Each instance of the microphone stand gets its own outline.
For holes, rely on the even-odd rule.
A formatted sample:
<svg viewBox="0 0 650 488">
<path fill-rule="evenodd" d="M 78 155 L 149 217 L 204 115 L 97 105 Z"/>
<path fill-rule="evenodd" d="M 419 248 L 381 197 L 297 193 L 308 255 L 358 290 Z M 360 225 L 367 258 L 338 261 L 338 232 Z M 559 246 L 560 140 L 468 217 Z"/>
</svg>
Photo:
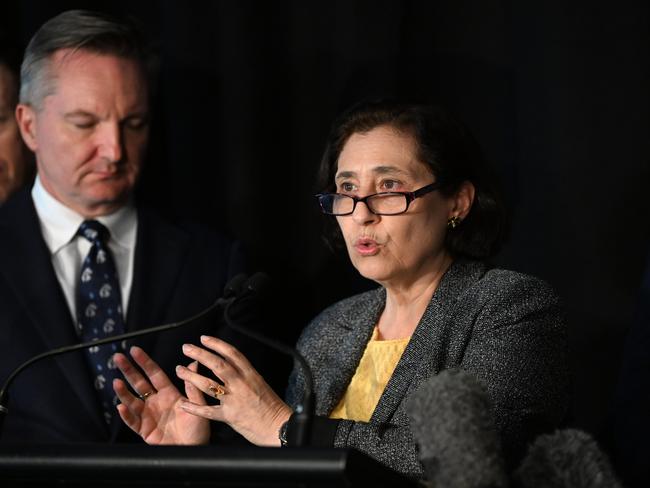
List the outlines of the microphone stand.
<svg viewBox="0 0 650 488">
<path fill-rule="evenodd" d="M 191 317 L 181 321 L 113 336 L 98 340 L 66 346 L 45 352 L 31 358 L 27 361 L 20 365 L 13 371 L 5 382 L 0 390 L 0 437 L 1 437 L 3 422 L 9 410 L 7 405 L 9 399 L 8 390 L 17 376 L 24 370 L 33 364 L 46 358 L 53 357 L 91 347 L 98 346 L 164 331 L 175 329 L 192 323 L 206 316 L 218 307 L 226 305 L 226 309 L 236 298 L 220 298 L 207 308 Z"/>
<path fill-rule="evenodd" d="M 245 292 L 252 293 L 257 291 L 257 286 L 264 276 L 260 273 L 258 273 L 249 279 L 244 294 L 238 296 L 227 304 L 224 310 L 224 317 L 226 324 L 234 330 L 255 340 L 273 349 L 292 357 L 302 370 L 305 382 L 302 402 L 296 406 L 295 412 L 292 422 L 295 428 L 292 428 L 294 444 L 299 447 L 308 446 L 309 444 L 310 426 L 314 415 L 313 398 L 313 376 L 310 367 L 303 356 L 294 348 L 240 325 L 231 318 L 230 313 L 230 307 L 235 303 L 249 295 Z"/>
<path fill-rule="evenodd" d="M 313 409 L 313 378 L 310 367 L 304 358 L 296 349 L 239 325 L 230 315 L 230 307 L 237 301 L 256 291 L 265 275 L 258 273 L 246 281 L 244 274 L 235 276 L 225 288 L 224 296 L 219 298 L 207 308 L 191 317 L 181 321 L 113 336 L 98 340 L 66 346 L 45 352 L 31 358 L 16 368 L 10 375 L 0 390 L 0 438 L 5 417 L 8 413 L 9 389 L 15 379 L 21 372 L 35 363 L 47 358 L 57 356 L 91 347 L 98 346 L 174 329 L 190 324 L 206 316 L 219 307 L 224 307 L 224 317 L 226 324 L 234 330 L 293 358 L 302 370 L 305 380 L 304 394 L 301 404 L 297 405 L 292 423 L 296 426 L 293 430 L 294 443 L 298 446 L 308 445 L 311 422 L 314 414 Z M 240 293 L 243 287 L 245 292 Z"/>
</svg>

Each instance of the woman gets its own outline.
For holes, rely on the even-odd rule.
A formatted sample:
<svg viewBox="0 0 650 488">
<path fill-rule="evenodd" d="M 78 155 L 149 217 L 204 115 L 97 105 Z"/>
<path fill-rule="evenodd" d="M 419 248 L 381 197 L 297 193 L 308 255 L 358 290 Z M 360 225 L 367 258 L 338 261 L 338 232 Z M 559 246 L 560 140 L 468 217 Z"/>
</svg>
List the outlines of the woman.
<svg viewBox="0 0 650 488">
<path fill-rule="evenodd" d="M 423 380 L 445 369 L 459 367 L 474 373 L 487 388 L 508 461 L 512 465 L 523 452 L 524 445 L 540 432 L 557 426 L 567 406 L 566 340 L 565 328 L 557 298 L 546 284 L 532 277 L 501 270 L 488 270 L 480 260 L 496 253 L 503 230 L 503 215 L 487 180 L 478 149 L 464 128 L 439 110 L 423 106 L 384 102 L 363 104 L 352 109 L 335 124 L 320 167 L 328 192 L 318 196 L 322 210 L 335 217 L 353 266 L 364 276 L 382 285 L 377 289 L 342 301 L 323 311 L 304 331 L 297 345 L 314 373 L 316 414 L 312 444 L 357 448 L 402 473 L 421 477 L 422 471 L 404 407 L 408 397 Z M 224 421 L 255 444 L 274 446 L 293 428 L 292 411 L 299 402 L 304 378 L 297 371 L 291 375 L 286 404 L 267 385 L 246 359 L 230 346 L 217 338 L 201 337 L 202 347 L 183 345 L 184 354 L 196 361 L 188 367 L 177 367 L 177 375 L 186 382 L 186 400 L 141 349 L 131 351 L 150 379 L 140 376 L 121 354 L 115 360 L 136 392 L 158 391 L 143 402 L 131 394 L 122 381 L 114 385 L 123 404 L 117 407 L 124 421 L 149 443 L 200 443 L 209 440 L 208 419 Z M 197 374 L 197 362 L 207 366 L 220 381 Z M 221 406 L 207 406 L 203 394 L 218 397 Z"/>
</svg>

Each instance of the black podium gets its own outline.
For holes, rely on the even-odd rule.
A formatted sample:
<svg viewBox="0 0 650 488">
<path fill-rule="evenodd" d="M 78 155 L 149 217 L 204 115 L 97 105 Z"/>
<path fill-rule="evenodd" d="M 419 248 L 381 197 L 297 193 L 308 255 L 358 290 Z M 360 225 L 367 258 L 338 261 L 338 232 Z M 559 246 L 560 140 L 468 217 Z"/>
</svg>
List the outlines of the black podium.
<svg viewBox="0 0 650 488">
<path fill-rule="evenodd" d="M 141 486 L 180 487 L 356 487 L 407 487 L 415 484 L 364 455 L 352 449 L 282 448 L 221 448 L 209 446 L 193 447 L 131 445 L 92 445 L 38 446 L 0 445 L 0 487 L 44 487 L 53 486 L 96 487 L 137 487 Z"/>
</svg>

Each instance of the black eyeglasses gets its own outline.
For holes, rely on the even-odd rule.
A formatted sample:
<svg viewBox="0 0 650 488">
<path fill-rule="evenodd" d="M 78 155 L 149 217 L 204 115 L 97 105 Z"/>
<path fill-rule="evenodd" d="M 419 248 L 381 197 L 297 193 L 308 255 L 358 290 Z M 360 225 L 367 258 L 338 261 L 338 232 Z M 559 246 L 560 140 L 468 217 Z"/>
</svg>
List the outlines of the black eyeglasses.
<svg viewBox="0 0 650 488">
<path fill-rule="evenodd" d="M 354 211 L 358 202 L 364 202 L 371 213 L 378 215 L 398 215 L 406 212 L 411 202 L 417 198 L 439 189 L 442 185 L 438 182 L 434 182 L 419 189 L 412 192 L 384 192 L 368 195 L 364 197 L 358 197 L 337 193 L 324 193 L 315 195 L 319 202 L 322 212 L 329 215 L 342 216 L 351 215 Z"/>
</svg>

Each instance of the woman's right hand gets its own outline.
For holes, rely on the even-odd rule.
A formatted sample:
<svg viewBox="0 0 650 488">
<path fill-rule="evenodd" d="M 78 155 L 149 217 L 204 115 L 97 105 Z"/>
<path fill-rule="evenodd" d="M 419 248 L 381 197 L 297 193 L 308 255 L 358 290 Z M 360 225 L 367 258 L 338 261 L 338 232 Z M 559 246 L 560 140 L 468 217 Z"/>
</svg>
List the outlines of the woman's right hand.
<svg viewBox="0 0 650 488">
<path fill-rule="evenodd" d="M 114 355 L 115 363 L 133 389 L 139 393 L 140 397 L 133 395 L 123 380 L 115 379 L 112 385 L 121 403 L 116 406 L 123 421 L 149 444 L 164 444 L 187 445 L 207 444 L 210 437 L 210 429 L 209 420 L 191 414 L 178 407 L 179 403 L 188 399 L 192 402 L 201 405 L 206 405 L 204 394 L 190 383 L 185 382 L 185 391 L 187 398 L 183 396 L 160 367 L 141 348 L 133 346 L 129 351 L 136 364 L 145 372 L 146 378 L 135 368 L 124 354 L 118 353 Z M 189 365 L 190 370 L 196 372 L 199 364 L 194 362 Z"/>
</svg>

